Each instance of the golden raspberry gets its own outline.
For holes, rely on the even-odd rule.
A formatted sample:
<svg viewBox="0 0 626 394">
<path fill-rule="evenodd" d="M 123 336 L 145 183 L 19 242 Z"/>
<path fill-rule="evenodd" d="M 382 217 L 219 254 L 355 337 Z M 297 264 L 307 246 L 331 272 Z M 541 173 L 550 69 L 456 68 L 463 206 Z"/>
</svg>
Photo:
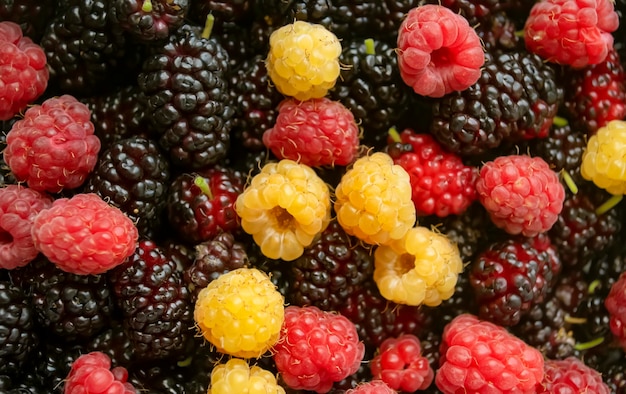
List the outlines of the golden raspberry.
<svg viewBox="0 0 626 394">
<path fill-rule="evenodd" d="M 416 219 L 415 205 L 412 201 L 412 192 L 409 175 L 400 165 L 394 165 L 390 156 L 385 153 L 379 152 L 357 159 L 352 168 L 345 173 L 335 191 L 336 199 L 334 206 L 338 221 L 345 231 L 367 243 L 377 245 L 386 244 L 404 236 L 408 230 L 414 226 Z"/>
<path fill-rule="evenodd" d="M 605 126 L 598 129 L 597 133 L 589 138 L 586 149 L 583 155 L 581 169 L 582 176 L 587 180 L 591 180 L 597 186 L 614 195 L 621 195 L 626 194 L 626 154 L 626 121 L 618 120 L 608 122 Z"/>
<path fill-rule="evenodd" d="M 274 345 L 279 338 L 281 328 L 284 318 L 284 298 L 264 272 L 254 268 L 240 268 L 222 275 L 208 284 L 208 286 L 200 291 L 195 307 L 194 318 L 199 329 L 205 338 L 221 352 L 237 357 L 246 358 L 259 357 Z"/>
<path fill-rule="evenodd" d="M 302 255 L 305 247 L 309 246 L 313 241 L 327 226 L 330 220 L 330 192 L 328 187 L 312 168 L 288 159 L 284 159 L 276 163 L 267 163 L 252 180 L 250 184 L 237 199 L 235 205 L 236 211 L 241 219 L 241 226 L 247 233 L 251 234 L 265 256 L 272 259 L 294 260 Z"/>
<path fill-rule="evenodd" d="M 404 238 L 395 241 L 387 245 L 379 246 L 375 252 L 375 262 L 374 279 L 382 295 L 389 300 L 400 304 L 436 306 L 453 295 L 459 274 L 463 269 L 463 263 L 457 247 L 444 236 L 420 226 L 410 229 Z"/>
<path fill-rule="evenodd" d="M 261 394 L 285 394 L 284 388 L 278 384 L 276 378 L 272 373 L 257 366 L 251 366 L 243 360 L 239 359 L 231 359 L 225 363 L 217 365 L 211 372 L 211 382 L 207 394 L 225 394 L 238 393 Z"/>
<path fill-rule="evenodd" d="M 342 49 L 341 45 L 337 37 L 323 26 L 302 21 L 295 21 L 278 29 L 271 34 L 269 43 L 270 47 L 266 63 L 268 74 L 278 90 L 286 96 L 291 96 L 301 101 L 324 97 L 334 85 L 340 73 L 340 66 L 339 59 Z"/>
</svg>

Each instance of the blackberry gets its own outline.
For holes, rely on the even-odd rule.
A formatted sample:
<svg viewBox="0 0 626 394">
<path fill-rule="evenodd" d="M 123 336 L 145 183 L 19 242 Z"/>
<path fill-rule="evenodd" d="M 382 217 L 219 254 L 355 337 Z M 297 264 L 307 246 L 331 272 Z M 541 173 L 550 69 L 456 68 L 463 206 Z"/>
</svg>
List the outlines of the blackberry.
<svg viewBox="0 0 626 394">
<path fill-rule="evenodd" d="M 150 43 L 161 40 L 167 39 L 167 37 L 184 23 L 190 4 L 190 0 L 110 0 L 111 6 L 111 20 L 122 29 L 140 42 L 146 42 Z"/>
<path fill-rule="evenodd" d="M 501 50 L 505 51 L 512 50 L 522 45 L 522 41 L 517 34 L 517 27 L 514 21 L 503 11 L 493 12 L 486 16 L 475 29 L 483 44 L 486 51 L 492 51 Z"/>
<path fill-rule="evenodd" d="M 29 271 L 28 278 L 35 317 L 38 327 L 66 342 L 82 341 L 92 338 L 106 328 L 113 313 L 112 291 L 105 275 L 82 275 L 72 274 L 61 270 L 45 258 L 41 256 L 27 266 Z"/>
<path fill-rule="evenodd" d="M 234 103 L 236 111 L 232 132 L 234 142 L 242 146 L 245 150 L 262 152 L 266 150 L 262 140 L 263 133 L 268 129 L 274 126 L 277 114 L 277 107 L 283 97 L 277 90 L 270 85 L 270 81 L 265 64 L 265 55 L 257 55 L 252 58 L 247 59 L 235 68 L 230 78 L 231 93 L 234 97 Z"/>
<path fill-rule="evenodd" d="M 170 166 L 168 160 L 155 141 L 141 137 L 131 137 L 113 143 L 101 153 L 95 169 L 89 177 L 85 186 L 85 192 L 95 193 L 113 205 L 118 207 L 134 221 L 140 233 L 145 236 L 155 236 L 155 232 L 160 228 L 161 215 L 166 206 L 166 201 L 170 180 Z"/>
<path fill-rule="evenodd" d="M 432 108 L 433 119 L 429 130 L 445 148 L 464 157 L 479 160 L 495 155 L 495 148 L 499 148 L 499 154 L 507 146 L 524 140 L 546 136 L 553 119 L 563 98 L 563 89 L 556 83 L 554 70 L 537 55 L 521 50 L 513 52 L 497 51 L 493 54 L 487 53 L 481 76 L 477 82 L 465 91 L 452 93 L 434 101 Z"/>
<path fill-rule="evenodd" d="M 38 345 L 38 339 L 35 331 L 34 312 L 30 300 L 25 291 L 8 280 L 3 279 L 0 283 L 0 375 L 8 374 L 13 375 L 18 373 L 28 360 L 30 356 Z"/>
<path fill-rule="evenodd" d="M 351 110 L 362 129 L 363 137 L 363 144 L 380 148 L 386 145 L 388 132 L 391 127 L 397 126 L 399 121 L 410 109 L 409 100 L 411 96 L 410 88 L 401 79 L 394 46 L 379 40 L 357 38 L 342 43 L 343 49 L 339 59 L 343 66 L 335 87 L 330 92 L 330 98 L 342 102 L 347 108 Z"/>
<path fill-rule="evenodd" d="M 373 275 L 374 264 L 373 257 L 370 250 L 360 244 L 357 240 L 346 233 L 337 221 L 332 221 L 322 233 L 319 239 L 307 248 L 302 256 L 295 260 L 291 266 L 291 288 L 288 294 L 287 302 L 292 305 L 307 306 L 314 306 L 327 311 L 336 311 L 345 305 L 347 299 L 354 293 Z"/>
<path fill-rule="evenodd" d="M 167 256 L 156 243 L 149 240 L 141 240 L 134 254 L 121 265 L 110 271 L 109 277 L 112 283 L 116 305 L 122 311 L 124 327 L 137 357 L 141 360 L 181 360 L 187 357 L 193 334 L 193 312 L 189 292 L 183 281 L 182 274 L 172 259 Z"/>
<path fill-rule="evenodd" d="M 426 3 L 431 4 L 438 4 L 448 8 L 466 18 L 471 26 L 475 26 L 485 22 L 493 14 L 501 10 L 501 6 L 503 2 L 495 0 L 444 0 L 440 2 L 433 0 L 427 0 Z"/>
<path fill-rule="evenodd" d="M 110 357 L 112 365 L 119 366 L 129 367 L 137 361 L 135 357 L 130 339 L 124 329 L 122 321 L 117 317 L 112 320 L 107 328 L 82 346 L 84 353 L 95 351 L 99 351 L 104 353 Z"/>
<path fill-rule="evenodd" d="M 34 371 L 45 387 L 49 388 L 51 393 L 58 394 L 63 394 L 64 381 L 69 373 L 72 362 L 84 352 L 84 347 L 78 343 L 68 343 L 57 338 L 47 338 L 45 342 L 38 348 L 36 356 L 34 360 L 35 364 Z"/>
<path fill-rule="evenodd" d="M 350 375 L 342 380 L 338 382 L 334 383 L 332 389 L 327 393 L 332 394 L 345 394 L 346 391 L 354 388 L 361 383 L 368 382 L 372 380 L 372 376 L 369 364 L 367 363 L 361 363 L 358 370 L 354 374 Z"/>
<path fill-rule="evenodd" d="M 54 86 L 64 92 L 82 95 L 88 95 L 114 85 L 115 76 L 124 74 L 112 72 L 121 66 L 122 60 L 126 53 L 126 40 L 120 28 L 109 19 L 109 0 L 62 0 L 58 6 L 58 12 L 46 28 L 40 43 L 46 54 L 50 75 L 50 85 Z"/>
<path fill-rule="evenodd" d="M 243 244 L 235 240 L 234 236 L 230 233 L 224 232 L 207 241 L 200 243 L 195 246 L 195 262 L 184 271 L 184 278 L 186 283 L 192 294 L 192 302 L 195 303 L 198 293 L 212 281 L 223 274 L 248 265 L 248 258 Z"/>
<path fill-rule="evenodd" d="M 153 129 L 159 136 L 159 143 L 169 156 L 173 164 L 184 169 L 199 169 L 216 163 L 226 157 L 230 141 L 230 132 L 235 112 L 230 100 L 228 81 L 229 63 L 228 54 L 216 40 L 203 37 L 201 28 L 185 24 L 170 36 L 168 41 L 157 49 L 155 54 L 147 57 L 143 63 L 142 70 L 138 77 L 138 84 L 147 101 L 147 116 Z"/>
<path fill-rule="evenodd" d="M 161 246 L 163 250 L 176 264 L 179 270 L 186 270 L 193 264 L 196 258 L 196 252 L 194 247 L 184 243 L 173 237 L 168 237 L 162 242 Z"/>
<path fill-rule="evenodd" d="M 140 99 L 139 88 L 135 85 L 126 85 L 106 95 L 90 97 L 80 101 L 86 104 L 91 112 L 91 120 L 94 125 L 95 135 L 100 139 L 103 149 L 107 148 L 114 142 L 135 136 L 140 136 L 149 137 L 149 131 L 147 127 L 145 115 L 146 110 L 144 101 Z"/>
<path fill-rule="evenodd" d="M 48 25 L 54 13 L 54 6 L 56 2 L 53 0 L 6 0 L 0 3 L 0 21 L 11 21 L 19 24 L 24 35 L 29 37 L 35 42 L 39 42 L 47 25 Z"/>
<path fill-rule="evenodd" d="M 223 27 L 235 24 L 237 28 L 244 30 L 251 22 L 253 18 L 254 1 L 248 0 L 191 0 L 189 17 L 196 23 L 203 24 L 210 13 L 215 17 L 215 22 L 214 31 L 221 33 L 225 29 Z"/>
<path fill-rule="evenodd" d="M 626 394 L 626 367 L 623 362 L 625 355 L 623 351 L 618 351 L 618 356 L 616 360 L 608 366 L 601 370 L 603 381 L 608 385 L 611 390 L 611 393 L 620 394 Z"/>
</svg>

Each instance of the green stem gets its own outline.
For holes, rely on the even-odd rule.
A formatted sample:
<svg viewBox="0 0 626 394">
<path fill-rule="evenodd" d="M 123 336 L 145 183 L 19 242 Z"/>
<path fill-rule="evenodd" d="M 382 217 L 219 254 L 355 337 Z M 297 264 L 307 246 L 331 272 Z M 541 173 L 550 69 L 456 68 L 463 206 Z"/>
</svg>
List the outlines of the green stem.
<svg viewBox="0 0 626 394">
<path fill-rule="evenodd" d="M 619 194 L 621 195 L 614 195 L 611 197 L 601 205 L 595 211 L 597 215 L 601 215 L 607 212 L 614 207 L 622 200 L 623 196 L 623 195 Z"/>
<path fill-rule="evenodd" d="M 587 290 L 589 295 L 590 295 L 594 294 L 595 290 L 601 285 L 601 282 L 598 278 L 590 283 Z"/>
<path fill-rule="evenodd" d="M 575 182 L 568 172 L 567 171 L 563 169 L 561 172 L 561 177 L 562 175 L 563 180 L 568 188 L 574 195 L 577 194 L 578 190 L 579 190 Z"/>
<path fill-rule="evenodd" d="M 199 175 L 197 175 L 194 179 L 194 183 L 204 194 L 208 196 L 211 201 L 213 199 L 213 195 L 208 183 L 204 177 Z"/>
<path fill-rule="evenodd" d="M 553 119 L 553 125 L 557 126 L 558 127 L 563 127 L 567 125 L 568 123 L 567 119 L 563 117 L 557 116 L 556 115 Z"/>
<path fill-rule="evenodd" d="M 375 49 L 375 43 L 373 39 L 369 38 L 364 40 L 365 48 L 365 53 L 368 55 L 374 55 L 376 54 Z"/>
<path fill-rule="evenodd" d="M 209 39 L 211 35 L 214 24 L 215 17 L 210 12 L 207 16 L 206 22 L 202 33 L 201 37 L 205 39 Z"/>
<path fill-rule="evenodd" d="M 144 0 L 144 2 L 142 4 L 142 11 L 146 13 L 149 13 L 153 11 L 153 5 L 151 0 Z"/>
<path fill-rule="evenodd" d="M 401 143 L 402 141 L 399 133 L 395 127 L 391 127 L 388 131 L 389 136 L 391 137 L 394 142 Z"/>
<path fill-rule="evenodd" d="M 588 350 L 597 346 L 603 343 L 604 341 L 604 337 L 600 337 L 593 340 L 587 342 L 581 343 L 577 343 L 574 345 L 574 349 L 577 350 L 581 351 Z"/>
</svg>

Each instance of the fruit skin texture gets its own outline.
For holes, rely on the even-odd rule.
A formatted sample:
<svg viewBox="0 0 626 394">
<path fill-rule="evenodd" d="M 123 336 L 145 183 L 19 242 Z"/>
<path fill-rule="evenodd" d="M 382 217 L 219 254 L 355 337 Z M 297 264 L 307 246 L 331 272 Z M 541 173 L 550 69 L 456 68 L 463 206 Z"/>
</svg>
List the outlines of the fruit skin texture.
<svg viewBox="0 0 626 394">
<path fill-rule="evenodd" d="M 70 198 L 60 198 L 54 201 L 50 208 L 42 211 L 35 218 L 32 231 L 33 240 L 36 248 L 61 269 L 67 272 L 85 275 L 103 273 L 120 264 L 134 252 L 138 236 L 138 231 L 132 221 L 117 208 L 109 205 L 95 194 L 90 193 L 76 195 Z"/>
<path fill-rule="evenodd" d="M 421 348 L 419 339 L 413 335 L 409 334 L 405 334 L 397 338 L 388 338 L 381 345 L 378 353 L 374 358 L 371 363 L 372 374 L 375 379 L 380 379 L 393 389 L 405 392 L 414 392 L 420 390 L 424 390 L 430 386 L 434 378 L 434 372 L 429 363 L 428 359 L 421 355 Z"/>
<path fill-rule="evenodd" d="M 0 348 L 3 350 L 0 354 L 0 374 L 12 374 L 24 367 L 39 344 L 37 335 L 35 334 L 36 326 L 32 304 L 26 290 L 8 280 L 0 280 Z"/>
<path fill-rule="evenodd" d="M 322 311 L 316 307 L 310 306 L 306 307 L 288 306 L 285 310 L 285 317 L 280 336 L 280 340 L 273 349 L 273 357 L 278 371 L 285 382 L 291 389 L 314 391 L 318 393 L 325 393 L 330 390 L 334 382 L 338 382 L 357 371 L 363 358 L 365 349 L 357 334 L 354 324 L 345 317 L 336 313 Z"/>
<path fill-rule="evenodd" d="M 278 341 L 285 314 L 283 297 L 265 273 L 255 268 L 240 268 L 222 275 L 208 284 L 198 295 L 195 307 L 194 316 L 198 328 L 204 337 L 221 352 L 235 357 L 246 358 L 259 358 Z"/>
<path fill-rule="evenodd" d="M 463 314 L 456 317 L 444 328 L 440 350 L 440 365 L 435 378 L 436 385 L 444 394 L 469 393 L 535 394 L 544 377 L 544 360 L 541 353 L 501 327 L 489 322 L 479 320 L 475 315 Z"/>
<path fill-rule="evenodd" d="M 126 368 L 118 366 L 111 369 L 111 359 L 105 354 L 98 351 L 94 351 L 83 355 L 77 358 L 72 364 L 71 369 L 64 384 L 64 394 L 71 394 L 75 393 L 94 394 L 101 393 L 108 394 L 133 394 L 138 392 L 131 383 L 127 382 L 128 374 Z"/>
<path fill-rule="evenodd" d="M 511 155 L 509 156 L 499 156 L 495 160 L 488 162 L 481 168 L 476 187 L 481 204 L 487 209 L 493 222 L 510 234 L 522 234 L 528 238 L 549 230 L 557 220 L 562 209 L 565 196 L 565 191 L 556 173 L 550 169 L 549 165 L 541 158 L 522 155 Z"/>
<path fill-rule="evenodd" d="M 35 247 L 31 232 L 34 219 L 38 213 L 52 205 L 52 198 L 45 194 L 23 186 L 15 185 L 8 185 L 0 189 L 0 268 L 7 269 L 12 269 L 25 266 L 36 257 L 39 252 Z"/>
<path fill-rule="evenodd" d="M 454 292 L 459 273 L 463 272 L 463 264 L 457 247 L 444 236 L 424 227 L 418 226 L 409 230 L 404 237 L 389 244 L 379 246 L 375 252 L 375 267 L 373 277 L 382 295 L 387 299 L 396 303 L 417 306 L 423 304 L 429 306 L 438 306 L 442 301 L 451 297 Z"/>
<path fill-rule="evenodd" d="M 46 57 L 44 51 L 28 37 L 24 37 L 20 26 L 13 22 L 5 21 L 0 23 L 0 87 L 0 121 L 10 119 L 29 104 L 33 103 L 45 90 L 48 84 L 49 74 Z"/>
<path fill-rule="evenodd" d="M 348 165 L 353 161 L 357 153 L 359 144 L 359 129 L 356 123 L 352 112 L 339 102 L 324 98 L 299 101 L 292 99 L 285 99 L 278 105 L 278 114 L 275 125 L 263 134 L 263 142 L 274 154 L 278 159 L 290 159 L 314 167 L 328 165 Z"/>
<path fill-rule="evenodd" d="M 252 236 L 264 255 L 272 259 L 294 260 L 304 254 L 304 248 L 310 245 L 314 240 L 330 223 L 330 192 L 328 187 L 311 167 L 284 158 L 277 163 L 273 162 L 264 165 L 260 173 L 254 176 L 251 182 L 238 197 L 235 203 L 236 212 L 240 216 L 242 229 Z"/>
<path fill-rule="evenodd" d="M 524 40 L 528 50 L 539 55 L 548 61 L 579 68 L 600 63 L 606 58 L 609 50 L 613 45 L 613 37 L 611 33 L 616 30 L 619 24 L 618 14 L 614 10 L 614 6 L 611 0 L 543 0 L 534 4 L 526 21 L 524 29 Z"/>
<path fill-rule="evenodd" d="M 358 385 L 354 388 L 346 391 L 345 394 L 396 394 L 397 392 L 393 389 L 389 387 L 386 383 L 380 380 L 373 380 L 368 382 L 362 383 Z"/>
<path fill-rule="evenodd" d="M 587 147 L 583 154 L 581 169 L 581 174 L 585 180 L 590 180 L 598 187 L 614 195 L 626 194 L 626 160 L 623 155 L 624 145 L 626 142 L 626 121 L 618 120 L 614 120 L 599 129 L 596 134 L 590 137 L 587 143 Z"/>
<path fill-rule="evenodd" d="M 394 153 L 393 145 L 389 146 L 388 153 L 393 157 L 394 163 L 404 168 L 409 174 L 412 187 L 412 199 L 415 204 L 418 215 L 426 216 L 435 214 L 440 217 L 462 214 L 477 198 L 475 183 L 478 177 L 478 171 L 476 167 L 466 166 L 459 157 L 444 150 L 438 142 L 430 135 L 416 133 L 410 129 L 406 129 L 399 135 L 400 143 L 408 147 L 400 152 Z"/>
<path fill-rule="evenodd" d="M 416 218 L 415 207 L 411 198 L 410 175 L 400 166 L 394 164 L 392 159 L 387 153 L 377 152 L 371 155 L 362 157 L 356 160 L 352 167 L 345 172 L 336 188 L 334 208 L 339 222 L 346 232 L 369 244 L 376 245 L 387 244 L 395 240 L 403 238 L 410 228 L 414 226 Z"/>
<path fill-rule="evenodd" d="M 260 393 L 268 393 L 284 394 L 286 390 L 278 384 L 274 375 L 270 372 L 258 366 L 250 366 L 243 360 L 233 358 L 222 364 L 218 364 L 211 372 L 211 383 L 207 394 L 224 394 L 249 392 Z"/>
<path fill-rule="evenodd" d="M 335 84 L 340 72 L 340 65 L 338 59 L 342 51 L 341 43 L 335 35 L 320 24 L 309 23 L 304 21 L 297 21 L 287 24 L 274 31 L 270 36 L 269 51 L 266 61 L 269 76 L 279 92 L 301 101 L 324 97 Z"/>
<path fill-rule="evenodd" d="M 564 394 L 591 393 L 598 394 L 608 394 L 611 392 L 608 386 L 603 382 L 601 374 L 589 366 L 585 365 L 583 361 L 576 357 L 570 357 L 560 360 L 546 360 L 544 365 L 545 373 L 544 381 L 541 388 L 537 390 L 537 394 L 549 394 L 553 393 Z"/>
<path fill-rule="evenodd" d="M 24 181 L 34 190 L 57 193 L 65 189 L 73 189 L 82 185 L 95 166 L 101 146 L 100 141 L 94 134 L 94 126 L 90 119 L 90 112 L 87 106 L 69 95 L 46 99 L 41 105 L 34 105 L 27 110 L 23 118 L 15 123 L 7 136 L 4 158 L 11 170 L 19 181 Z"/>
<path fill-rule="evenodd" d="M 455 91 L 463 91 L 472 85 L 479 79 L 484 61 L 484 54 L 479 37 L 465 18 L 440 5 L 427 4 L 413 8 L 407 14 L 400 27 L 397 40 L 398 50 L 398 64 L 402 78 L 406 84 L 412 87 L 417 94 L 432 97 L 440 97 Z"/>
<path fill-rule="evenodd" d="M 612 285 L 609 293 L 604 302 L 606 308 L 610 315 L 610 329 L 613 334 L 622 348 L 626 350 L 626 273 L 622 273 L 617 281 Z"/>
</svg>

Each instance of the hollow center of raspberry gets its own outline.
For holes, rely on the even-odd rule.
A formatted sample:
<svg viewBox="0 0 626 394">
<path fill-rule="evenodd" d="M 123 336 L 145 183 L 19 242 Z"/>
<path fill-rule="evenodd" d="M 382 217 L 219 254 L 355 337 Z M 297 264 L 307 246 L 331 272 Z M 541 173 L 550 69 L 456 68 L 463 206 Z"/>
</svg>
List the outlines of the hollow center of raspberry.
<svg viewBox="0 0 626 394">
<path fill-rule="evenodd" d="M 0 229 L 0 245 L 7 244 L 9 244 L 13 242 L 13 238 L 11 234 L 8 232 Z"/>
<path fill-rule="evenodd" d="M 415 268 L 415 257 L 409 254 L 403 254 L 399 259 L 399 263 L 397 267 L 399 275 L 403 275 L 403 274 L 407 273 Z"/>
<path fill-rule="evenodd" d="M 452 63 L 453 59 L 452 53 L 448 48 L 444 47 L 431 52 L 431 64 L 436 68 L 443 68 L 448 66 Z"/>
<path fill-rule="evenodd" d="M 285 209 L 281 207 L 274 207 L 271 212 L 276 221 L 279 228 L 284 229 L 293 229 L 295 226 L 295 220 L 293 216 Z"/>
</svg>

